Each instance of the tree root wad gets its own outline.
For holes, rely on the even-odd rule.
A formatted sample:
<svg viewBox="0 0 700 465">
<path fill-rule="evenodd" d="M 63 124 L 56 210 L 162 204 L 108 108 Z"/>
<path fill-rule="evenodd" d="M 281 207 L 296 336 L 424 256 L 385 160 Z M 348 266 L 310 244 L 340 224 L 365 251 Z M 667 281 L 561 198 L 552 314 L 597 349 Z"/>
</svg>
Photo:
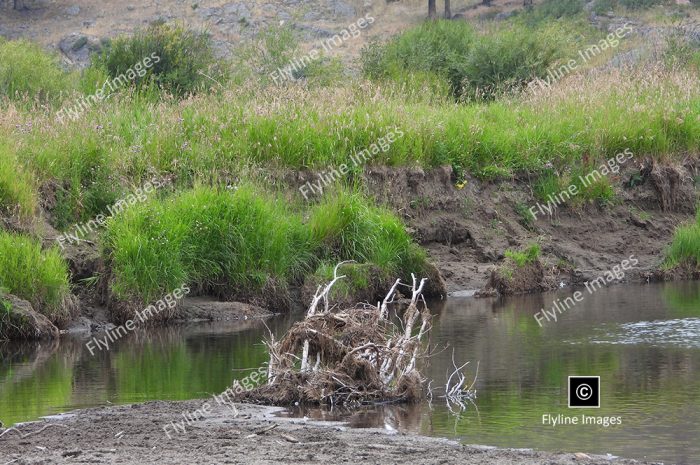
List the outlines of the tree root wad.
<svg viewBox="0 0 700 465">
<path fill-rule="evenodd" d="M 330 309 L 328 298 L 332 286 L 345 276 L 337 276 L 342 263 L 335 267 L 333 280 L 325 287 L 319 286 L 304 319 L 293 326 L 279 342 L 272 337 L 267 343 L 270 355 L 267 383 L 243 394 L 238 398 L 244 401 L 277 405 L 306 404 L 349 405 L 376 402 L 414 402 L 423 398 L 425 380 L 417 369 L 417 363 L 426 355 L 423 340 L 429 332 L 431 315 L 421 294 L 427 279 L 417 282 L 414 275 L 411 287 L 396 281 L 382 302 L 374 306 L 367 304 L 344 310 Z M 401 316 L 391 317 L 388 307 L 394 302 L 400 285 L 406 287 L 411 291 L 410 303 Z"/>
</svg>

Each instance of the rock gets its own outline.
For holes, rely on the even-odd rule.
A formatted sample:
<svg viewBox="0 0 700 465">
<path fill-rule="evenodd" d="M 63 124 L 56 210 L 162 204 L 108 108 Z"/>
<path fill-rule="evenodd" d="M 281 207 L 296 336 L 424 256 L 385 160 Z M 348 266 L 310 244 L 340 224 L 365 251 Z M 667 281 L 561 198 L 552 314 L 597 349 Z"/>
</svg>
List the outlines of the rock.
<svg viewBox="0 0 700 465">
<path fill-rule="evenodd" d="M 59 331 L 55 325 L 45 316 L 35 311 L 30 303 L 11 294 L 5 294 L 0 299 L 0 319 L 3 323 L 1 336 L 11 339 L 32 339 L 55 338 L 59 337 Z"/>
<path fill-rule="evenodd" d="M 331 37 L 336 34 L 336 33 L 331 30 L 312 25 L 298 24 L 294 24 L 293 27 L 298 30 L 302 32 L 307 40 L 314 40 L 320 38 L 324 38 Z"/>
<path fill-rule="evenodd" d="M 235 3 L 230 3 L 223 6 L 223 14 L 226 16 L 234 16 L 236 21 L 240 21 L 242 19 L 251 20 L 251 12 L 245 4 L 241 2 L 237 2 Z"/>
<path fill-rule="evenodd" d="M 205 20 L 209 20 L 212 18 L 219 17 L 223 14 L 223 9 L 219 7 L 208 7 L 206 8 L 199 8 L 196 10 L 201 18 Z"/>
<path fill-rule="evenodd" d="M 516 10 L 510 10 L 512 11 L 505 12 L 501 12 L 495 15 L 494 19 L 497 21 L 503 21 L 508 19 L 518 14 Z"/>
<path fill-rule="evenodd" d="M 80 11 L 80 7 L 77 5 L 72 5 L 65 9 L 65 13 L 68 15 L 72 16 L 76 16 L 79 15 Z"/>
<path fill-rule="evenodd" d="M 80 43 L 82 42 L 83 45 L 87 43 L 87 39 L 85 35 L 78 33 L 71 33 L 60 40 L 58 46 L 61 51 L 67 54 L 77 50 L 81 47 Z"/>
<path fill-rule="evenodd" d="M 329 29 L 327 29 L 311 24 L 294 24 L 293 27 L 297 30 L 302 32 L 306 38 L 311 40 L 320 38 L 325 37 L 331 37 L 337 34 Z"/>
<path fill-rule="evenodd" d="M 342 0 L 331 0 L 329 3 L 329 8 L 332 12 L 336 16 L 348 18 L 356 16 L 355 8 L 351 5 Z"/>
<path fill-rule="evenodd" d="M 207 320 L 216 321 L 266 317 L 274 313 L 254 305 L 238 302 L 223 302 L 204 297 L 184 298 L 177 309 L 177 313 L 172 317 L 176 319 L 191 320 Z"/>
<path fill-rule="evenodd" d="M 102 46 L 100 39 L 80 33 L 75 32 L 66 36 L 59 41 L 58 48 L 74 63 L 81 67 L 86 67 L 89 63 L 91 53 L 101 50 Z"/>
</svg>

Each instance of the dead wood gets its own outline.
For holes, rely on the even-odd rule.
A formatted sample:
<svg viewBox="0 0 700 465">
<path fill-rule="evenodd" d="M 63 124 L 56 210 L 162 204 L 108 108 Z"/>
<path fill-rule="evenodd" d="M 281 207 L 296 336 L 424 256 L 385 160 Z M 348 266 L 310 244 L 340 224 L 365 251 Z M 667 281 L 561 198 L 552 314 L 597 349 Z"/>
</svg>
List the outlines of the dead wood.
<svg viewBox="0 0 700 465">
<path fill-rule="evenodd" d="M 318 287 L 304 319 L 296 323 L 278 342 L 272 337 L 267 343 L 270 355 L 267 383 L 240 395 L 241 400 L 275 405 L 304 404 L 353 405 L 374 402 L 413 402 L 424 398 L 424 380 L 417 367 L 419 360 L 425 356 L 424 340 L 430 329 L 431 315 L 421 295 L 427 279 L 417 280 L 414 275 L 410 286 L 397 280 L 384 299 L 375 306 L 367 304 L 345 309 L 335 309 L 330 305 L 329 296 L 332 286 L 345 276 L 337 274 L 344 262 L 335 267 L 333 280 L 325 286 Z M 411 301 L 401 315 L 390 316 L 389 306 L 395 301 L 399 287 L 409 288 Z"/>
</svg>

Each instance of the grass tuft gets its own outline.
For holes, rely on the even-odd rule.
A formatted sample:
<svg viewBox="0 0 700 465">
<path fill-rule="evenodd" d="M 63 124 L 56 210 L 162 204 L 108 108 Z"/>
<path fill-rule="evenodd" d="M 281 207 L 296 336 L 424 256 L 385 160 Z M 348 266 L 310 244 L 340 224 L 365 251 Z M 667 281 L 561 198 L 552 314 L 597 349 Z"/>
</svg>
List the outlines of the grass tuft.
<svg viewBox="0 0 700 465">
<path fill-rule="evenodd" d="M 700 211 L 699 211 L 695 222 L 688 225 L 679 227 L 676 231 L 672 242 L 666 254 L 665 266 L 670 269 L 683 264 L 688 264 L 693 267 L 700 268 Z"/>
<path fill-rule="evenodd" d="M 14 235 L 0 230 L 0 287 L 22 299 L 29 301 L 37 312 L 44 314 L 55 324 L 60 325 L 66 322 L 70 316 L 70 309 L 67 302 L 70 295 L 69 275 L 68 266 L 56 247 L 42 251 L 41 243 L 24 235 Z"/>
</svg>

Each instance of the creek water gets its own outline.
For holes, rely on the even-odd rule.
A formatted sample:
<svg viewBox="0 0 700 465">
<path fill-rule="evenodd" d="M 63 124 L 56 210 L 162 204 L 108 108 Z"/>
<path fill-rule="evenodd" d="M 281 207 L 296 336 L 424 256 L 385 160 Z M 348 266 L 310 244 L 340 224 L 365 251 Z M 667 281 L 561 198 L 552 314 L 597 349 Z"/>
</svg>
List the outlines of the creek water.
<svg viewBox="0 0 700 465">
<path fill-rule="evenodd" d="M 443 384 L 452 365 L 452 353 L 458 362 L 471 361 L 465 370 L 468 379 L 476 376 L 477 398 L 463 410 L 450 412 L 442 399 L 411 406 L 375 406 L 352 412 L 340 410 L 289 410 L 284 415 L 344 421 L 355 427 L 377 427 L 454 438 L 468 444 L 574 452 L 582 451 L 681 464 L 700 463 L 700 282 L 609 287 L 589 295 L 552 321 L 540 326 L 532 315 L 544 308 L 551 309 L 553 302 L 571 295 L 572 290 L 502 299 L 459 298 L 430 304 L 435 317 L 431 343 L 447 348 L 433 357 L 425 372 L 435 385 Z M 97 351 L 92 356 L 82 340 L 66 337 L 54 343 L 0 344 L 0 419 L 7 425 L 75 409 L 108 404 L 201 398 L 224 391 L 233 378 L 245 378 L 248 369 L 260 367 L 267 359 L 261 340 L 269 333 L 263 322 L 250 320 L 241 322 L 192 324 L 131 333 L 108 351 Z M 567 405 L 567 377 L 571 375 L 601 376 L 601 408 L 570 410 Z M 547 415 L 621 417 L 622 425 L 544 425 L 542 416 Z M 275 335 L 281 335 L 300 315 L 287 315 L 265 320 Z"/>
</svg>

